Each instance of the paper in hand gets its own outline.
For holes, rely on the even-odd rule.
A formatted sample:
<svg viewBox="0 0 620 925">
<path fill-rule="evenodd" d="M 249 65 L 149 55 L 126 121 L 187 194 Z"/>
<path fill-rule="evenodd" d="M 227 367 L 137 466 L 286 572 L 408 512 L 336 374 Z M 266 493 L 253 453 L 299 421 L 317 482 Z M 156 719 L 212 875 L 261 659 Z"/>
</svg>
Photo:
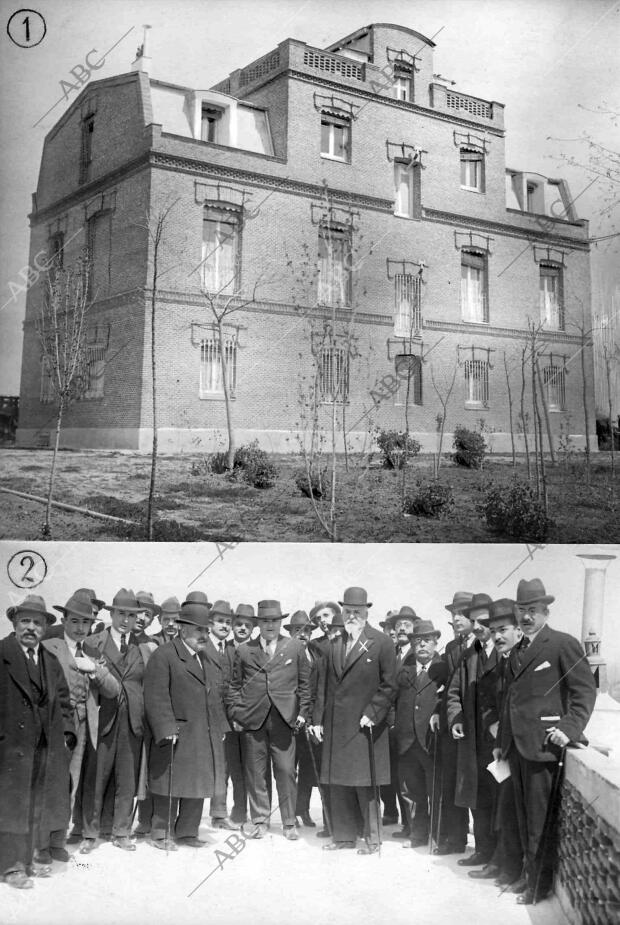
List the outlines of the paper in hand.
<svg viewBox="0 0 620 925">
<path fill-rule="evenodd" d="M 497 782 L 500 783 L 507 779 L 511 774 L 508 761 L 504 759 L 499 759 L 492 762 L 487 766 L 487 770 L 491 773 Z"/>
</svg>

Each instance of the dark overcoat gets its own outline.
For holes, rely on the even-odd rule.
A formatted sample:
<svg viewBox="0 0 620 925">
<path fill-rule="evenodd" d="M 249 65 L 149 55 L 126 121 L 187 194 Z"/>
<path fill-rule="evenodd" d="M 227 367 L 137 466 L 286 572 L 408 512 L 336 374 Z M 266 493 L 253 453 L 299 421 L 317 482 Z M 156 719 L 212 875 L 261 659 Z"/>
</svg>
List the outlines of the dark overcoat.
<svg viewBox="0 0 620 925">
<path fill-rule="evenodd" d="M 236 651 L 232 676 L 228 689 L 227 699 L 228 715 L 230 720 L 238 722 L 245 730 L 259 730 L 273 705 L 277 709 L 285 723 L 293 728 L 299 714 L 309 721 L 311 704 L 310 681 L 310 667 L 303 644 L 297 639 L 279 636 L 275 652 L 271 658 L 264 652 L 258 637 L 240 645 Z"/>
<path fill-rule="evenodd" d="M 145 666 L 153 646 L 146 644 L 136 644 L 134 635 L 130 634 L 127 653 L 123 658 L 112 639 L 108 627 L 99 633 L 91 635 L 84 641 L 83 652 L 91 658 L 102 658 L 120 683 L 121 689 L 119 696 L 115 698 L 109 698 L 101 700 L 99 719 L 99 733 L 100 737 L 108 734 L 114 725 L 120 709 L 127 709 L 130 729 L 136 737 L 141 738 L 143 734 L 144 708 L 143 695 L 143 682 Z"/>
<path fill-rule="evenodd" d="M 349 786 L 371 786 L 369 734 L 360 728 L 360 718 L 365 715 L 374 722 L 373 733 L 377 784 L 390 784 L 390 766 L 387 716 L 396 693 L 396 657 L 393 643 L 389 637 L 366 624 L 353 649 L 345 660 L 345 641 L 341 636 L 332 642 L 325 661 L 325 684 L 318 689 L 314 715 L 324 730 L 320 781 L 327 784 Z"/>
<path fill-rule="evenodd" d="M 15 636 L 11 634 L 0 641 L 0 831 L 25 835 L 29 830 L 29 812 L 31 796 L 31 781 L 36 747 L 43 729 L 47 743 L 40 826 L 41 830 L 49 832 L 65 827 L 70 817 L 70 780 L 69 771 L 71 754 L 65 743 L 65 733 L 76 735 L 68 687 L 60 664 L 54 655 L 40 645 L 38 651 L 44 686 L 43 702 L 38 706 L 34 704 L 25 655 Z"/>
<path fill-rule="evenodd" d="M 174 761 L 172 779 L 172 796 L 202 799 L 214 795 L 216 778 L 224 775 L 224 749 L 223 744 L 226 722 L 215 679 L 212 675 L 205 659 L 201 664 L 190 652 L 179 637 L 158 647 L 149 659 L 145 674 L 144 691 L 146 718 L 150 730 L 148 762 L 149 788 L 154 794 L 167 795 L 168 791 L 172 744 L 164 738 L 176 734 L 179 738 L 174 750 Z"/>
<path fill-rule="evenodd" d="M 419 680 L 417 669 L 415 653 L 412 649 L 398 668 L 396 676 L 397 686 L 397 695 L 395 705 L 395 719 L 394 730 L 400 755 L 404 754 L 416 740 L 424 750 L 428 752 L 428 743 L 431 736 L 429 722 L 437 701 L 437 684 L 428 675 L 429 665 L 441 662 L 441 656 L 435 653 L 426 669 L 426 674 Z"/>
<path fill-rule="evenodd" d="M 489 656 L 483 654 L 480 642 L 475 640 L 465 652 L 448 685 L 447 706 L 447 719 L 450 730 L 457 723 L 463 723 L 464 738 L 457 740 L 457 772 L 455 798 L 455 805 L 477 809 L 478 777 L 492 760 L 492 751 L 495 743 L 485 725 L 483 716 L 488 693 L 495 685 L 498 660 L 497 651 L 493 648 Z"/>
</svg>

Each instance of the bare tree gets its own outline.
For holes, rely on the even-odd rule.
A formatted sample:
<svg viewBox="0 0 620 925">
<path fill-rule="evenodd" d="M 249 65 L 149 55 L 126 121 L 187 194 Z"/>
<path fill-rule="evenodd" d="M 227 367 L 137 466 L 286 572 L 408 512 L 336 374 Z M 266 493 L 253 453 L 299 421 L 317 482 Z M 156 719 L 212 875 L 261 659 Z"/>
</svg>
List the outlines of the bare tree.
<svg viewBox="0 0 620 925">
<path fill-rule="evenodd" d="M 507 388 L 507 392 L 509 411 L 509 419 L 512 459 L 512 464 L 513 470 L 516 469 L 516 457 L 514 431 L 513 404 L 509 373 L 506 355 L 506 352 L 504 351 L 503 357 Z"/>
<path fill-rule="evenodd" d="M 433 387 L 441 405 L 441 413 L 437 415 L 437 422 L 438 440 L 437 451 L 433 455 L 433 478 L 437 480 L 441 463 L 444 432 L 447 415 L 447 411 L 449 403 L 455 384 L 458 366 L 457 360 L 455 359 L 453 368 L 451 378 L 445 379 L 443 383 L 438 384 L 436 380 L 432 363 L 430 367 L 431 379 Z"/>
<path fill-rule="evenodd" d="M 49 269 L 46 281 L 46 289 L 41 306 L 37 329 L 41 345 L 45 373 L 44 386 L 48 395 L 55 404 L 56 422 L 52 461 L 49 478 L 43 535 L 51 538 L 51 512 L 56 470 L 57 457 L 64 414 L 72 402 L 82 397 L 89 387 L 88 347 L 86 341 L 86 321 L 91 302 L 89 287 L 91 265 L 85 254 L 69 267 L 60 267 L 54 264 Z"/>
<path fill-rule="evenodd" d="M 613 481 L 615 473 L 615 432 L 613 416 L 613 397 L 611 381 L 611 377 L 612 365 L 617 364 L 620 359 L 620 348 L 616 343 L 613 352 L 608 344 L 602 344 L 603 359 L 605 367 L 607 391 L 608 405 L 608 415 L 610 439 L 611 465 L 611 476 Z"/>
</svg>

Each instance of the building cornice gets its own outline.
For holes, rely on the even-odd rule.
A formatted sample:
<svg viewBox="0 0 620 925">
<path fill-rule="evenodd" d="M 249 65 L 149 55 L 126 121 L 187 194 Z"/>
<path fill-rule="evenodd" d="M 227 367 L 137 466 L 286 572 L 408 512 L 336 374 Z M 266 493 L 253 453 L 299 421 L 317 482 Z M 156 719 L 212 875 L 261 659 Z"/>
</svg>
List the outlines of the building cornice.
<svg viewBox="0 0 620 925">
<path fill-rule="evenodd" d="M 590 249 L 589 240 L 581 240 L 565 236 L 558 232 L 529 229 L 517 225 L 437 210 L 423 207 L 423 220 L 465 228 L 475 228 L 486 231 L 543 242 L 553 242 L 588 252 Z M 552 218 L 548 221 L 557 221 Z"/>
<path fill-rule="evenodd" d="M 444 331 L 456 333 L 467 333 L 478 336 L 497 337 L 524 340 L 531 338 L 531 331 L 524 329 L 512 328 L 480 324 L 460 322 L 450 322 L 426 319 L 423 322 L 423 329 L 428 330 Z M 537 338 L 543 341 L 581 344 L 581 336 L 561 331 L 546 331 L 542 330 L 537 332 Z"/>
</svg>

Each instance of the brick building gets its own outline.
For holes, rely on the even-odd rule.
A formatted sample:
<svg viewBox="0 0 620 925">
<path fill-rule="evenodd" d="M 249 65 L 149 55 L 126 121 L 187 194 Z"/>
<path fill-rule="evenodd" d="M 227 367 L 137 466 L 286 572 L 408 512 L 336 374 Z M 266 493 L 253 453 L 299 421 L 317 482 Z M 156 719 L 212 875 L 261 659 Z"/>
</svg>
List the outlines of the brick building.
<svg viewBox="0 0 620 925">
<path fill-rule="evenodd" d="M 522 387 L 521 359 L 530 323 L 537 329 L 540 383 L 553 433 L 571 433 L 574 445 L 583 445 L 582 355 L 584 359 L 591 427 L 594 431 L 592 347 L 582 349 L 578 326 L 591 323 L 588 223 L 577 218 L 565 182 L 505 166 L 503 105 L 457 92 L 433 74 L 433 42 L 409 28 L 379 23 L 361 29 L 323 50 L 289 39 L 207 91 L 150 79 L 146 49 L 129 73 L 89 83 L 45 139 L 38 187 L 33 199 L 30 263 L 43 251 L 68 265 L 87 246 L 93 261 L 88 335 L 90 380 L 86 392 L 66 415 L 63 442 L 68 446 L 149 449 L 151 441 L 151 296 L 155 222 L 162 209 L 170 207 L 158 255 L 156 346 L 159 446 L 168 451 L 221 448 L 226 431 L 221 342 L 239 443 L 257 437 L 267 449 L 292 452 L 303 429 L 300 384 L 315 382 L 319 420 L 329 421 L 335 400 L 351 446 L 366 446 L 371 425 L 403 430 L 406 404 L 410 429 L 427 449 L 435 446 L 439 398 L 454 384 L 447 407 L 446 435 L 459 424 L 492 432 L 492 450 L 510 449 L 508 382 L 518 449 L 522 446 L 517 419 Z M 18 442 L 45 445 L 52 427 L 50 397 L 35 328 L 42 292 L 42 282 L 29 289 L 25 323 Z M 203 288 L 240 307 L 225 319 L 220 340 Z M 527 363 L 524 395 L 532 427 L 532 367 Z"/>
</svg>

